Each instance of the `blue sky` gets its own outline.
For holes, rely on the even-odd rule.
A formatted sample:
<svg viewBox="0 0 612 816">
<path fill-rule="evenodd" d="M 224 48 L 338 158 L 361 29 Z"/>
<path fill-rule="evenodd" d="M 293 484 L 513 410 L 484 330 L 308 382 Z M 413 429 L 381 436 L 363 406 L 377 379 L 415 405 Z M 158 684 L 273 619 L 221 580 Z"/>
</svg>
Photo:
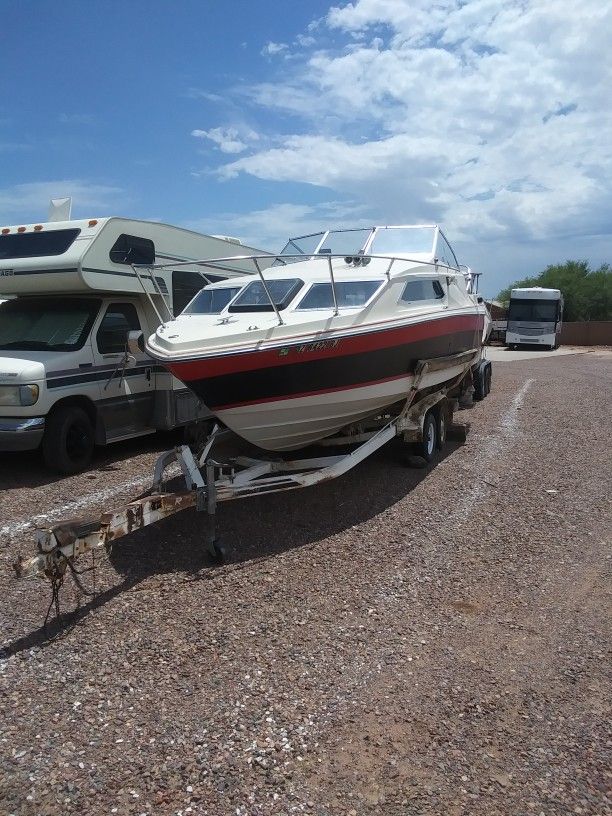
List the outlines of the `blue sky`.
<svg viewBox="0 0 612 816">
<path fill-rule="evenodd" d="M 49 197 L 72 195 L 74 217 L 116 214 L 180 224 L 207 232 L 232 234 L 265 249 L 280 248 L 287 236 L 327 227 L 440 221 L 463 262 L 484 273 L 484 292 L 492 295 L 510 281 L 569 258 L 588 259 L 593 265 L 612 260 L 612 115 L 608 99 L 612 89 L 611 6 L 598 0 L 539 2 L 527 0 L 442 0 L 434 5 L 423 0 L 365 0 L 326 2 L 151 0 L 98 1 L 0 0 L 0 224 L 30 223 L 45 218 Z"/>
</svg>

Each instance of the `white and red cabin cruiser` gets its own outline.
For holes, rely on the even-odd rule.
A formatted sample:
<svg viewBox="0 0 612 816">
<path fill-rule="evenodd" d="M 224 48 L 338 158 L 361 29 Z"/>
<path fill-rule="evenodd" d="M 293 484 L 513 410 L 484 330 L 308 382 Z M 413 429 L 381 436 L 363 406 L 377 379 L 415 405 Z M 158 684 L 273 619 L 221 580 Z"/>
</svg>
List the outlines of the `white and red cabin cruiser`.
<svg viewBox="0 0 612 816">
<path fill-rule="evenodd" d="M 280 451 L 303 448 L 405 400 L 410 392 L 418 359 L 446 358 L 448 365 L 427 375 L 417 386 L 423 393 L 459 376 L 465 364 L 465 352 L 473 352 L 475 365 L 480 359 L 486 312 L 438 225 L 416 225 L 327 231 L 290 240 L 273 265 L 263 272 L 257 256 L 250 256 L 258 277 L 251 275 L 209 285 L 200 291 L 177 318 L 161 325 L 146 343 L 147 351 L 194 391 L 221 422 L 250 443 L 267 450 Z M 452 355 L 464 356 L 454 364 Z"/>
</svg>

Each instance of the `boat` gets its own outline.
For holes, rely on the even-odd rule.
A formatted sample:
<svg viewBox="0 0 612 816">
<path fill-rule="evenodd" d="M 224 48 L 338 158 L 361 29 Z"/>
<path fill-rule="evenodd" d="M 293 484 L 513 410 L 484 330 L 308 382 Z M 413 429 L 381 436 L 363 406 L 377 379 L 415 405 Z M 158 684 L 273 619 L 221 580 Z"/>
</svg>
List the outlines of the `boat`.
<svg viewBox="0 0 612 816">
<path fill-rule="evenodd" d="M 250 256 L 257 274 L 211 284 L 200 291 L 178 317 L 161 325 L 145 344 L 149 354 L 195 392 L 218 420 L 248 442 L 268 451 L 296 450 L 333 436 L 405 402 L 414 384 L 417 361 L 435 358 L 446 361 L 418 381 L 420 393 L 451 381 L 465 371 L 465 358 L 479 363 L 486 311 L 438 224 L 424 224 L 330 230 L 290 239 L 273 264 L 264 273 L 256 256 Z"/>
</svg>

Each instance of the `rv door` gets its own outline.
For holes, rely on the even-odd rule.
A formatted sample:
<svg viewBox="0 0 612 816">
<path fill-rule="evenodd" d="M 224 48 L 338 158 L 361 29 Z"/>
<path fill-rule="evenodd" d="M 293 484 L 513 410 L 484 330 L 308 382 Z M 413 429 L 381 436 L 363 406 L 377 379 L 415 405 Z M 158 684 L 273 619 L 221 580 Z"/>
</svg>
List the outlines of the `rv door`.
<svg viewBox="0 0 612 816">
<path fill-rule="evenodd" d="M 97 369 L 105 374 L 100 381 L 101 394 L 100 415 L 105 428 L 107 441 L 112 441 L 152 431 L 152 419 L 155 384 L 151 361 L 144 352 L 134 353 L 128 349 L 127 341 L 129 331 L 141 330 L 146 327 L 139 303 L 125 299 L 117 298 L 105 303 L 92 333 L 94 353 Z"/>
</svg>

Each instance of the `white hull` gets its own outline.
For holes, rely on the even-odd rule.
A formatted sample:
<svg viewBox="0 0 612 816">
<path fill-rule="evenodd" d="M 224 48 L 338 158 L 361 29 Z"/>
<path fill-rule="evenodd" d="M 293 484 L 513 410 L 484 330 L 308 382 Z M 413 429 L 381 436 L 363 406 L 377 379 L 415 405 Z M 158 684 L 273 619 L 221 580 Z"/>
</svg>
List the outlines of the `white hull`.
<svg viewBox="0 0 612 816">
<path fill-rule="evenodd" d="M 395 403 L 406 398 L 414 381 L 413 374 L 386 382 L 327 392 L 319 394 L 234 407 L 216 412 L 217 417 L 234 432 L 252 444 L 267 450 L 284 451 L 302 448 L 321 439 L 335 434 L 348 425 L 376 414 Z M 423 378 L 420 388 L 424 389 L 447 381 L 462 373 L 464 366 L 459 365 L 432 373 Z"/>
</svg>

